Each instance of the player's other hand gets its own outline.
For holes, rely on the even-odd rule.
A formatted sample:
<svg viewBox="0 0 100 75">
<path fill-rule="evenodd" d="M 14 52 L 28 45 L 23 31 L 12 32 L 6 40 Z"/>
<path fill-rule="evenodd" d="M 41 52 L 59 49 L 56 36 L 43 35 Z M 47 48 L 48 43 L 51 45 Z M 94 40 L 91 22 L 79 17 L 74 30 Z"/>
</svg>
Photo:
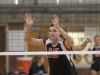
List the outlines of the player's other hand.
<svg viewBox="0 0 100 75">
<path fill-rule="evenodd" d="M 92 43 L 92 39 L 88 38 L 85 40 L 87 43 Z"/>
<path fill-rule="evenodd" d="M 34 18 L 32 18 L 30 13 L 26 13 L 24 17 L 24 19 L 26 23 L 26 25 L 31 25 L 32 26 L 34 22 Z"/>
<path fill-rule="evenodd" d="M 57 17 L 58 16 L 54 14 L 53 16 L 52 23 L 56 29 L 57 28 L 59 27 L 59 18 Z"/>
</svg>

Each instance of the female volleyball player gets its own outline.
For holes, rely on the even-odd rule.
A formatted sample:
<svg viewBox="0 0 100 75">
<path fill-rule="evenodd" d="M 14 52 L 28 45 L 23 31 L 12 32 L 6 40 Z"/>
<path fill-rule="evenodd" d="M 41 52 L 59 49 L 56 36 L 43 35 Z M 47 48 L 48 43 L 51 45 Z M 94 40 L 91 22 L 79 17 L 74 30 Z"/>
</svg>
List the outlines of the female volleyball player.
<svg viewBox="0 0 100 75">
<path fill-rule="evenodd" d="M 65 51 L 76 50 L 80 50 L 84 49 L 89 42 L 91 42 L 91 40 L 90 39 L 86 39 L 81 45 L 73 45 L 73 40 L 71 36 L 62 29 L 59 27 L 59 18 L 55 15 L 53 15 L 52 24 L 49 29 L 49 37 L 50 35 L 49 39 L 39 39 L 31 38 L 30 32 L 31 34 L 31 28 L 34 22 L 34 19 L 31 18 L 31 14 L 26 13 L 24 18 L 26 22 L 27 27 L 25 35 L 25 41 L 29 44 L 36 46 L 46 46 L 46 50 L 49 52 L 54 51 Z M 48 57 L 50 69 L 50 75 L 77 75 L 77 73 L 73 64 L 73 63 L 70 58 L 70 55 L 49 55 Z M 63 37 L 63 39 L 61 38 L 60 37 L 61 34 Z"/>
<path fill-rule="evenodd" d="M 93 58 L 91 62 L 88 58 L 88 55 L 84 55 L 85 59 L 88 64 L 91 64 L 91 69 L 90 67 L 91 73 L 91 75 L 100 75 L 100 54 L 93 54 L 93 56 L 92 54 Z M 90 47 L 89 50 L 90 51 L 100 51 L 100 35 L 96 35 L 94 38 L 94 41 L 95 45 Z"/>
</svg>

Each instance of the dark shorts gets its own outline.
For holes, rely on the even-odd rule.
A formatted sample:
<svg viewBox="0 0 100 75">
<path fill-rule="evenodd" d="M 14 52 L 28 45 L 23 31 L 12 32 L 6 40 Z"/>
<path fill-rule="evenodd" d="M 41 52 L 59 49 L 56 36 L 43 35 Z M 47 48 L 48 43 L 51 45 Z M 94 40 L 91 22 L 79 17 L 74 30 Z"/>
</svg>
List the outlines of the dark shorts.
<svg viewBox="0 0 100 75">
<path fill-rule="evenodd" d="M 75 75 L 78 75 L 78 72 L 77 72 L 75 67 L 73 63 L 73 70 Z"/>
<path fill-rule="evenodd" d="M 100 64 L 92 64 L 90 69 L 93 70 L 97 71 L 96 72 L 100 71 Z"/>
</svg>

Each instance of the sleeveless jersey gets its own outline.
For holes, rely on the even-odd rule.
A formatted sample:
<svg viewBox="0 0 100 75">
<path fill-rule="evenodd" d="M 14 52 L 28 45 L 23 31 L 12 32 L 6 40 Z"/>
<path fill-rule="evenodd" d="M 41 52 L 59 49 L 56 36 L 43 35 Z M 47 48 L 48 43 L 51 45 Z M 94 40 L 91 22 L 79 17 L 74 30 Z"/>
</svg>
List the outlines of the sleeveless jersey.
<svg viewBox="0 0 100 75">
<path fill-rule="evenodd" d="M 77 73 L 73 64 L 73 63 L 70 58 L 70 55 L 48 55 L 48 59 L 50 68 L 50 75 L 77 75 Z M 52 41 L 53 40 L 47 39 L 43 39 L 43 41 L 46 47 L 46 49 L 48 52 L 55 51 L 70 51 L 71 49 L 70 50 L 66 47 L 64 43 L 65 43 L 65 40 L 64 40 L 60 38 L 58 42 L 55 46 L 53 46 Z"/>
<path fill-rule="evenodd" d="M 92 59 L 94 62 L 94 64 L 99 64 L 100 66 L 100 53 L 98 57 L 97 55 L 99 54 L 93 54 L 92 57 L 93 55 L 93 59 Z M 96 51 L 96 50 L 95 46 L 91 46 L 88 50 L 89 51 Z M 100 51 L 100 48 L 98 48 L 98 51 Z"/>
</svg>

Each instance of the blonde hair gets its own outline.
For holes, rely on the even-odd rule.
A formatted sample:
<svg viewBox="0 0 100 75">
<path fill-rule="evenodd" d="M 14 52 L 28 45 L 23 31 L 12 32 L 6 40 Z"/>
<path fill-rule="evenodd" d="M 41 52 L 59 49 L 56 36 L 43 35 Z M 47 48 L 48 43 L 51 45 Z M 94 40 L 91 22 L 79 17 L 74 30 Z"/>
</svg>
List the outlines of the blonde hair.
<svg viewBox="0 0 100 75">
<path fill-rule="evenodd" d="M 94 37 L 94 41 L 96 37 L 97 39 L 97 37 L 100 38 L 100 35 L 95 35 Z"/>
</svg>

